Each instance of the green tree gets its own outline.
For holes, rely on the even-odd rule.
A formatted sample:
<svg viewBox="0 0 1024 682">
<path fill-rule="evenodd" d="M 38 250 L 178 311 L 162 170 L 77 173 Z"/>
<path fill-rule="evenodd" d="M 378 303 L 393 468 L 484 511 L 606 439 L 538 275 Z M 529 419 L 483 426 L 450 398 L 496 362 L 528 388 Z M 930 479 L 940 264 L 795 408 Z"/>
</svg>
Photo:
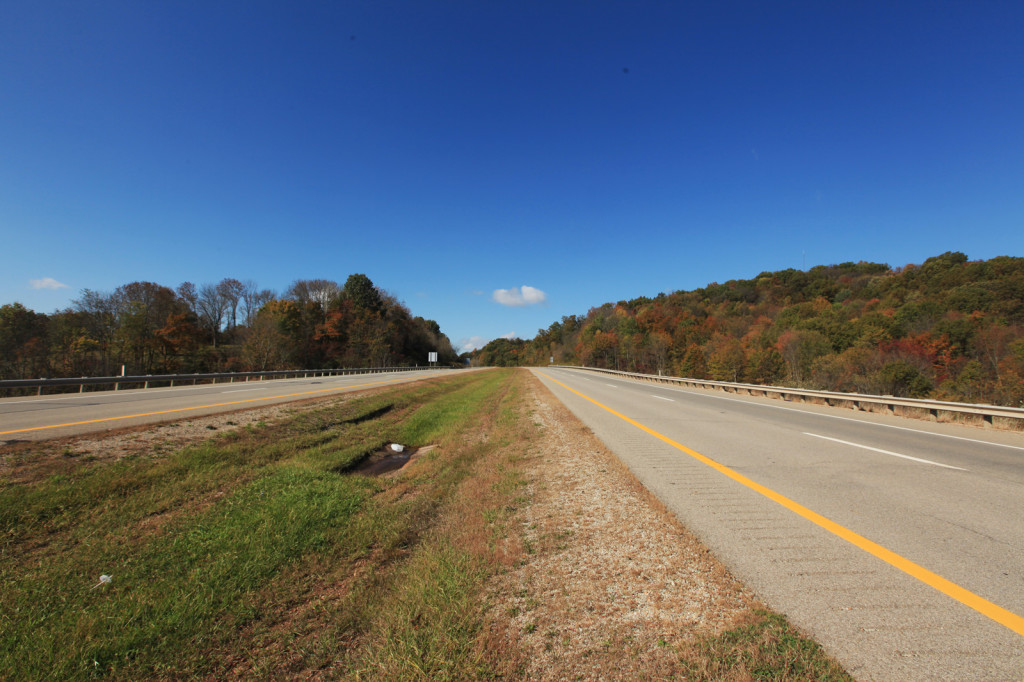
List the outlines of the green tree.
<svg viewBox="0 0 1024 682">
<path fill-rule="evenodd" d="M 357 307 L 380 313 L 384 307 L 382 296 L 369 277 L 364 274 L 352 274 L 347 279 L 343 289 L 343 295 Z"/>
</svg>

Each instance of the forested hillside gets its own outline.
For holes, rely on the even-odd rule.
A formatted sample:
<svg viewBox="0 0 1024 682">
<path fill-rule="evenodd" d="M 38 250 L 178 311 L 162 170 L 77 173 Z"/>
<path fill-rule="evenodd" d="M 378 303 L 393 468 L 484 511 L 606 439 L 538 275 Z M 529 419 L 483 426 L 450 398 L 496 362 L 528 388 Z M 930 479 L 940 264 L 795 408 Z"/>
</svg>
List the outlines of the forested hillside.
<svg viewBox="0 0 1024 682">
<path fill-rule="evenodd" d="M 1024 406 L 1024 258 L 1004 257 L 972 262 L 962 253 L 948 252 L 919 264 L 893 269 L 887 265 L 863 262 L 763 273 L 752 279 L 715 283 L 696 290 L 604 304 L 581 317 L 565 316 L 529 341 L 498 339 L 474 354 L 474 363 L 500 365 L 561 363 L 736 382 L 798 386 L 807 388 Z"/>
<path fill-rule="evenodd" d="M 108 376 L 121 373 L 122 364 L 129 375 L 305 368 L 372 367 L 426 364 L 429 352 L 437 350 L 441 364 L 455 362 L 458 356 L 436 322 L 413 316 L 406 306 L 375 286 L 366 275 L 354 274 L 341 286 L 330 280 L 296 280 L 281 297 L 252 283 L 229 279 L 197 287 L 188 281 L 175 290 L 150 282 L 132 282 L 105 294 L 86 289 L 70 308 L 48 315 L 32 311 L 17 303 L 0 306 L 0 375 L 2 379 L 77 376 Z"/>
</svg>

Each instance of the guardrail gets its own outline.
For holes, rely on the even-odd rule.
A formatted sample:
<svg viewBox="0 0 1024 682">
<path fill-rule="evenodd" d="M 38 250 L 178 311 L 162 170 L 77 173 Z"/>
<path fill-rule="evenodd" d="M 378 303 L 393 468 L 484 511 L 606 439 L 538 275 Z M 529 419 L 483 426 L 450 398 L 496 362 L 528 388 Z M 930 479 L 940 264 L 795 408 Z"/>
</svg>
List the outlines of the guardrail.
<svg viewBox="0 0 1024 682">
<path fill-rule="evenodd" d="M 1013 430 L 1024 430 L 1024 409 L 980 404 L 960 403 L 886 396 L 820 391 L 785 387 L 732 383 L 726 382 L 634 373 L 599 368 L 553 365 L 562 368 L 583 370 L 618 375 L 656 383 L 671 383 L 696 388 L 721 390 L 726 392 L 847 408 L 861 411 L 880 412 L 906 417 L 936 421 L 957 421 Z"/>
<path fill-rule="evenodd" d="M 303 378 L 352 374 L 366 374 L 430 370 L 438 367 L 422 366 L 418 367 L 392 367 L 349 369 L 283 370 L 256 372 L 193 374 L 96 377 L 8 380 L 0 380 L 0 390 L 23 388 L 37 388 L 36 395 L 41 395 L 47 387 L 57 387 L 78 386 L 81 394 L 87 385 L 113 385 L 113 390 L 120 390 L 125 386 L 149 388 L 153 385 L 168 385 L 173 387 L 177 383 L 189 382 L 193 384 L 208 383 L 216 384 L 218 380 L 228 379 L 228 383 L 247 382 L 254 378 L 259 381 L 266 379 Z"/>
</svg>

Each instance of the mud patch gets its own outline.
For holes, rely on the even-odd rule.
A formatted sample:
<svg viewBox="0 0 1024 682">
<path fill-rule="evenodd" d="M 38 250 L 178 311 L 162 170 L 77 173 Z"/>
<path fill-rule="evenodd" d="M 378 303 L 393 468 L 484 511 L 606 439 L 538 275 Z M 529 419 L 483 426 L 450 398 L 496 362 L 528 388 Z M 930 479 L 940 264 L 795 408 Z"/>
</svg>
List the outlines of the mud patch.
<svg viewBox="0 0 1024 682">
<path fill-rule="evenodd" d="M 396 452 L 388 445 L 373 452 L 364 457 L 358 464 L 349 469 L 346 473 L 375 477 L 392 473 L 401 469 L 420 456 L 435 449 L 437 445 L 430 445 L 412 449 L 407 447 L 401 452 Z"/>
</svg>

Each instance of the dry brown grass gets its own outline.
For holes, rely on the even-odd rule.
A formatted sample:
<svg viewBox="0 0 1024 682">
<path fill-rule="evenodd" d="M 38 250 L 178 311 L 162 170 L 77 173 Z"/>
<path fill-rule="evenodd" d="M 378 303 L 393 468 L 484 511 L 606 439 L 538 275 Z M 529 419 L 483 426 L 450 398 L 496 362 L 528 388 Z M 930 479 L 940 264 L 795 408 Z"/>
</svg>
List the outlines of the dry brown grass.
<svg viewBox="0 0 1024 682">
<path fill-rule="evenodd" d="M 502 651 L 524 650 L 519 675 L 527 679 L 656 679 L 682 673 L 684 669 L 674 645 L 721 632 L 740 623 L 761 605 L 704 548 L 551 393 L 535 380 L 530 384 L 533 419 L 544 434 L 523 464 L 531 501 L 516 512 L 526 551 L 519 565 L 491 584 L 490 646 L 503 641 Z"/>
<path fill-rule="evenodd" d="M 760 605 L 564 406 L 526 371 L 463 382 L 472 397 L 457 389 L 446 397 L 453 405 L 416 422 L 433 434 L 433 444 L 402 469 L 375 480 L 364 508 L 339 527 L 331 546 L 296 559 L 244 598 L 252 605 L 231 638 L 186 649 L 169 670 L 208 671 L 208 679 L 660 679 L 682 676 L 699 679 L 750 679 L 761 668 L 780 673 L 770 679 L 800 679 L 805 661 L 821 660 L 780 618 L 758 611 Z M 316 450 L 325 430 L 363 422 L 329 410 L 306 412 L 292 404 L 279 427 L 238 432 L 245 445 L 274 447 L 277 437 L 295 437 L 296 446 Z M 177 518 L 199 516 L 236 484 L 198 488 L 186 496 L 160 498 L 125 531 L 132 541 L 173 531 Z M 133 429 L 93 439 L 106 445 L 106 456 L 93 462 L 60 462 L 62 444 L 53 444 L 34 470 L 24 462 L 24 474 L 39 482 L 60 466 L 87 467 L 147 453 L 152 446 Z M 381 430 L 398 433 L 421 414 L 411 409 L 392 409 L 387 396 L 370 405 L 379 425 L 368 423 L 367 443 Z M 249 411 L 247 420 L 231 414 L 212 418 L 218 431 L 269 418 Z M 178 426 L 176 447 L 209 437 L 208 424 L 193 424 L 188 434 Z"/>
</svg>

